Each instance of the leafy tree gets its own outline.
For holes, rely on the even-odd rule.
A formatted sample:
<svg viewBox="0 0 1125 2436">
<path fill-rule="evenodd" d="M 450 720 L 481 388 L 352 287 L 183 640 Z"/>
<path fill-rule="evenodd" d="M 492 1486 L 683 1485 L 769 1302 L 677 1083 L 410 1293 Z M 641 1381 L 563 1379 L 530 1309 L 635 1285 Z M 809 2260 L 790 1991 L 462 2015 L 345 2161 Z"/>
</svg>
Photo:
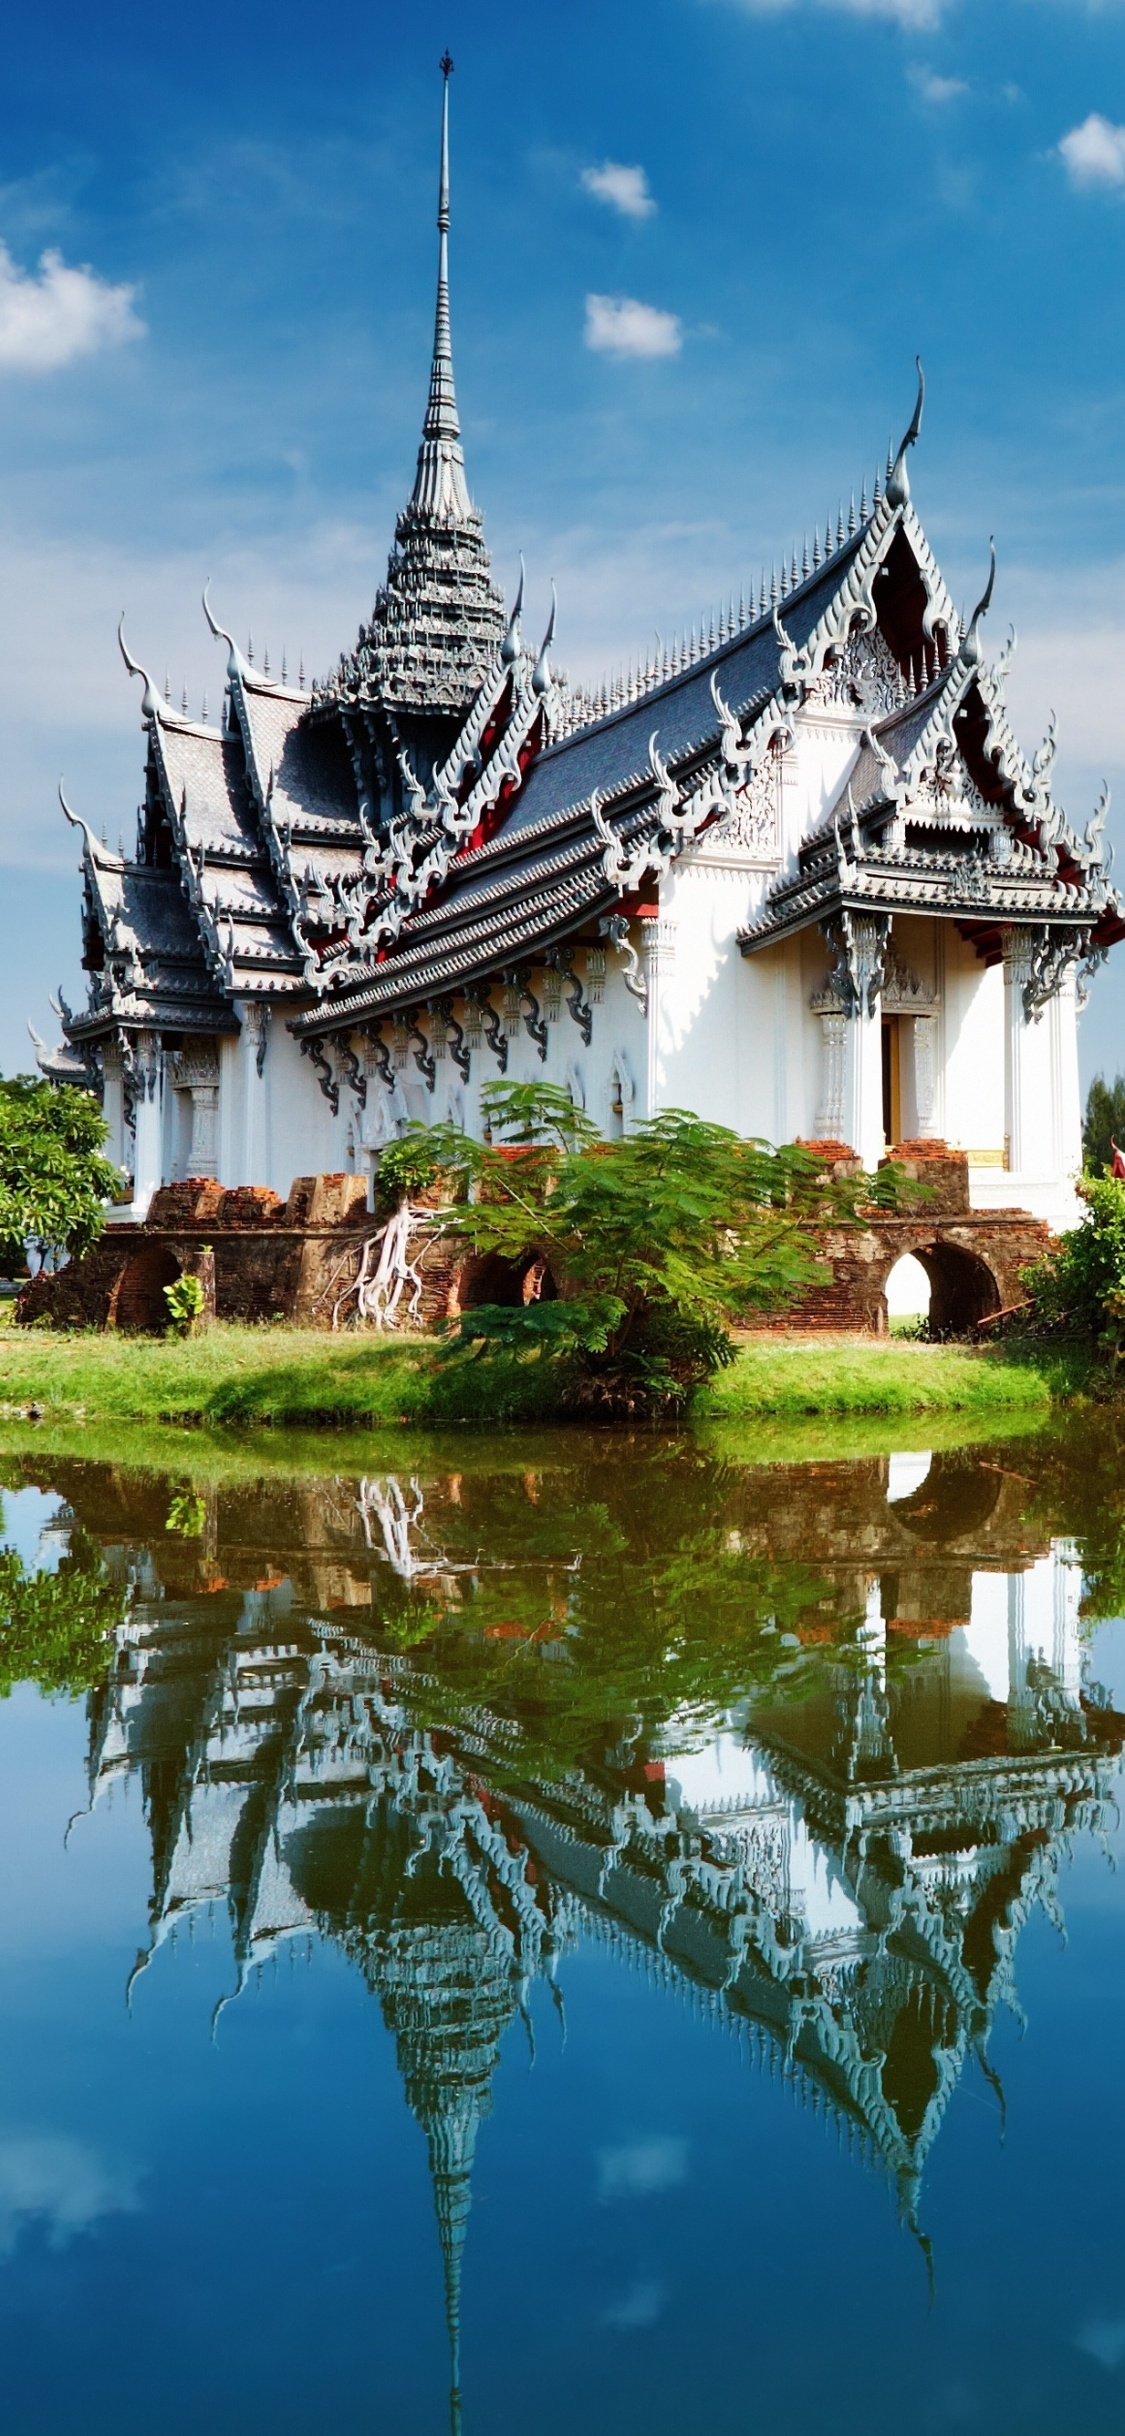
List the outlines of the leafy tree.
<svg viewBox="0 0 1125 2436">
<path fill-rule="evenodd" d="M 1125 1147 L 1125 1075 L 1118 1075 L 1111 1086 L 1100 1073 L 1091 1084 L 1087 1100 L 1083 1132 L 1083 1155 L 1085 1168 L 1096 1176 L 1112 1166 L 1112 1146 L 1114 1139 Z"/>
<path fill-rule="evenodd" d="M 0 1268 L 9 1273 L 22 1271 L 29 1243 L 47 1257 L 84 1253 L 102 1231 L 105 1201 L 119 1188 L 120 1175 L 103 1155 L 106 1128 L 95 1096 L 70 1085 L 56 1086 L 22 1076 L 0 1083 Z"/>
<path fill-rule="evenodd" d="M 33 1682 L 45 1693 L 75 1694 L 102 1680 L 112 1660 L 112 1636 L 122 1617 L 122 1595 L 108 1580 L 100 1551 L 83 1534 L 75 1532 L 70 1549 L 55 1572 L 27 1571 L 17 1552 L 0 1546 L 0 1697 L 7 1697 L 17 1682 Z"/>
<path fill-rule="evenodd" d="M 1078 1227 L 1063 1234 L 1045 1257 L 1022 1274 L 1033 1304 L 1032 1329 L 1051 1335 L 1087 1337 L 1117 1363 L 1125 1349 L 1125 1186 L 1109 1177 L 1085 1175 L 1076 1188 L 1089 1213 Z"/>
<path fill-rule="evenodd" d="M 484 1095 L 487 1140 L 476 1143 L 452 1126 L 418 1130 L 412 1137 L 451 1182 L 456 1198 L 442 1225 L 477 1251 L 519 1265 L 538 1259 L 557 1286 L 557 1298 L 469 1309 L 460 1318 L 458 1344 L 478 1349 L 558 1353 L 574 1365 L 576 1402 L 675 1403 L 691 1385 L 732 1358 L 730 1322 L 784 1309 L 815 1277 L 813 1248 L 802 1220 L 842 1216 L 849 1202 L 876 1194 L 870 1178 L 857 1189 L 834 1185 L 820 1159 L 794 1145 L 776 1149 L 679 1110 L 663 1111 L 616 1141 L 605 1141 L 565 1091 L 547 1085 L 495 1084 Z M 877 1190 L 881 1198 L 898 1188 L 884 1177 Z"/>
</svg>

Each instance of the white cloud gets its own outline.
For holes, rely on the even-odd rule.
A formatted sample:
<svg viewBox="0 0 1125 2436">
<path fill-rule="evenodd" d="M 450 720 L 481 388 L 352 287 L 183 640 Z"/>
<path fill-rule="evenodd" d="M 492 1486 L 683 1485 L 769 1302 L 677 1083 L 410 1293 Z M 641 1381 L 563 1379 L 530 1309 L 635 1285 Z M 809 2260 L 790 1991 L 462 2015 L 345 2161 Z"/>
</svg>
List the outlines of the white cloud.
<svg viewBox="0 0 1125 2436">
<path fill-rule="evenodd" d="M 637 2279 L 619 2301 L 606 2308 L 603 2314 L 603 2324 L 622 2332 L 641 2331 L 657 2323 L 662 2311 L 665 2297 L 664 2289 L 658 2282 Z"/>
<path fill-rule="evenodd" d="M 608 161 L 597 167 L 586 167 L 581 174 L 582 187 L 591 195 L 615 209 L 625 217 L 637 220 L 645 219 L 656 212 L 656 204 L 649 188 L 646 172 L 641 165 L 629 166 Z"/>
<path fill-rule="evenodd" d="M 1116 2370 L 1125 2360 L 1125 2319 L 1090 2321 L 1075 2338 L 1077 2347 L 1094 2358 L 1109 2372 Z"/>
<path fill-rule="evenodd" d="M 669 357 L 679 353 L 682 345 L 682 323 L 676 315 L 628 297 L 614 297 L 590 293 L 586 299 L 585 345 L 592 350 L 622 357 L 641 358 Z"/>
<path fill-rule="evenodd" d="M 1114 124 L 1096 112 L 1092 112 L 1083 123 L 1070 131 L 1061 139 L 1058 149 L 1073 184 L 1082 188 L 1105 186 L 1120 188 L 1125 185 L 1125 128 Z"/>
<path fill-rule="evenodd" d="M 598 2160 L 600 2201 L 607 2202 L 623 2198 L 657 2194 L 677 2186 L 686 2178 L 687 2144 L 682 2138 L 658 2135 L 601 2151 Z"/>
<path fill-rule="evenodd" d="M 133 310 L 136 289 L 127 285 L 114 286 L 100 279 L 89 267 L 70 268 L 55 249 L 44 252 L 35 275 L 22 270 L 0 240 L 0 369 L 35 373 L 55 370 L 75 359 L 144 335 L 144 325 Z"/>
<path fill-rule="evenodd" d="M 830 8 L 857 17 L 895 23 L 910 31 L 932 30 L 940 22 L 943 0 L 813 0 L 813 4 Z M 801 0 L 739 0 L 739 5 L 756 14 L 779 14 L 799 4 Z"/>
<path fill-rule="evenodd" d="M 11 2255 L 24 2228 L 35 2221 L 45 2228 L 52 2248 L 60 2248 L 108 2214 L 135 2211 L 139 2204 L 134 2177 L 105 2165 L 87 2145 L 65 2136 L 22 2134 L 0 2139 L 0 2262 Z"/>
<path fill-rule="evenodd" d="M 938 106 L 954 101 L 969 91 L 967 83 L 962 79 L 943 76 L 924 66 L 914 65 L 908 69 L 909 80 L 924 101 L 932 105 Z"/>
</svg>

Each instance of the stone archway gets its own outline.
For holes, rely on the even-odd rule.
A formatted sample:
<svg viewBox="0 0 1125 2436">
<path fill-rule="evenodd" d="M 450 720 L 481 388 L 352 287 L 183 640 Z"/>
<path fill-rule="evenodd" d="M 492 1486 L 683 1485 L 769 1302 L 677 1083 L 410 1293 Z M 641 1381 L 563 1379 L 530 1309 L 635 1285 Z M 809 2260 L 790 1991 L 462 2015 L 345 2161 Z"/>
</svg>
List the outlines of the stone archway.
<svg viewBox="0 0 1125 2436">
<path fill-rule="evenodd" d="M 923 1269 L 930 1284 L 929 1330 L 934 1337 L 969 1335 L 981 1321 L 1001 1309 L 1002 1298 L 996 1275 L 981 1254 L 940 1237 L 928 1243 L 909 1245 L 910 1253 Z"/>
<path fill-rule="evenodd" d="M 971 1333 L 981 1321 L 1000 1310 L 1002 1297 L 993 1270 L 979 1253 L 941 1239 L 931 1246 L 917 1248 L 915 1256 L 926 1271 L 931 1282 L 930 1329 L 934 1335 L 958 1335 Z"/>
<path fill-rule="evenodd" d="M 182 1274 L 181 1265 L 166 1243 L 153 1242 L 143 1246 L 126 1264 L 117 1283 L 106 1324 L 124 1331 L 162 1333 L 168 1325 L 169 1315 L 164 1295 L 165 1286 L 174 1283 Z"/>
</svg>

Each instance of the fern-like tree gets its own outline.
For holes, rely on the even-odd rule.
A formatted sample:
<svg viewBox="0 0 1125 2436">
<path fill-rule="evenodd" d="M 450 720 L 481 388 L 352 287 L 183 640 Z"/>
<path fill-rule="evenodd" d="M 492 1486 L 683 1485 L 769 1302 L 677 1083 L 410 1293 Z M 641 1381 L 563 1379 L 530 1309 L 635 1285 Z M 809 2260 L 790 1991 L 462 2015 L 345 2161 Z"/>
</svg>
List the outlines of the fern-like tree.
<svg viewBox="0 0 1125 2436">
<path fill-rule="evenodd" d="M 796 1145 L 776 1149 L 679 1110 L 663 1111 L 616 1141 L 605 1141 L 565 1092 L 549 1085 L 495 1084 L 483 1095 L 488 1140 L 478 1143 L 451 1126 L 418 1130 L 387 1155 L 420 1174 L 419 1158 L 451 1180 L 456 1198 L 441 1225 L 474 1250 L 517 1264 L 539 1259 L 557 1286 L 556 1298 L 470 1309 L 461 1315 L 458 1342 L 478 1350 L 554 1352 L 570 1359 L 576 1403 L 674 1401 L 732 1356 L 731 1323 L 783 1311 L 817 1275 L 807 1219 L 843 1215 L 850 1188 L 834 1185 L 823 1163 Z M 874 1187 L 864 1178 L 857 1190 L 869 1199 Z"/>
</svg>

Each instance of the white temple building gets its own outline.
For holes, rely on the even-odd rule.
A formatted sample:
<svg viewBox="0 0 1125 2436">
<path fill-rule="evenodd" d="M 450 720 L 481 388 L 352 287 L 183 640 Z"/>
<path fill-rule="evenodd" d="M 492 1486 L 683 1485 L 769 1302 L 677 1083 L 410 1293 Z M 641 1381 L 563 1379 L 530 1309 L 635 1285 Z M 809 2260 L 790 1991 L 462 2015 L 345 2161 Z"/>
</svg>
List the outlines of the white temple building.
<svg viewBox="0 0 1125 2436">
<path fill-rule="evenodd" d="M 382 1144 L 414 1120 L 481 1128 L 481 1089 L 500 1075 L 563 1085 L 611 1136 L 672 1105 L 759 1137 L 844 1142 L 874 1168 L 890 1144 L 932 1137 L 967 1153 L 974 1207 L 1019 1206 L 1055 1224 L 1071 1222 L 1081 1145 L 1076 1022 L 1084 980 L 1125 929 L 1102 849 L 1105 798 L 1083 830 L 1072 826 L 1050 793 L 1053 733 L 1028 762 L 1005 716 L 1003 663 L 988 664 L 981 630 L 993 583 L 964 627 L 917 518 L 908 475 L 923 399 L 885 476 L 767 583 L 627 679 L 592 693 L 571 690 L 552 662 L 554 614 L 538 650 L 521 637 L 522 588 L 506 614 L 466 482 L 449 339 L 448 77 L 443 108 L 436 336 L 417 473 L 370 621 L 330 677 L 310 689 L 252 665 L 203 602 L 228 662 L 219 724 L 177 711 L 121 644 L 141 684 L 148 766 L 134 852 L 111 853 L 83 822 L 85 1008 L 65 1015 L 65 1046 L 40 1058 L 46 1072 L 94 1082 L 140 1218 L 159 1184 L 197 1175 L 287 1192 L 295 1174 L 373 1168 Z"/>
</svg>

